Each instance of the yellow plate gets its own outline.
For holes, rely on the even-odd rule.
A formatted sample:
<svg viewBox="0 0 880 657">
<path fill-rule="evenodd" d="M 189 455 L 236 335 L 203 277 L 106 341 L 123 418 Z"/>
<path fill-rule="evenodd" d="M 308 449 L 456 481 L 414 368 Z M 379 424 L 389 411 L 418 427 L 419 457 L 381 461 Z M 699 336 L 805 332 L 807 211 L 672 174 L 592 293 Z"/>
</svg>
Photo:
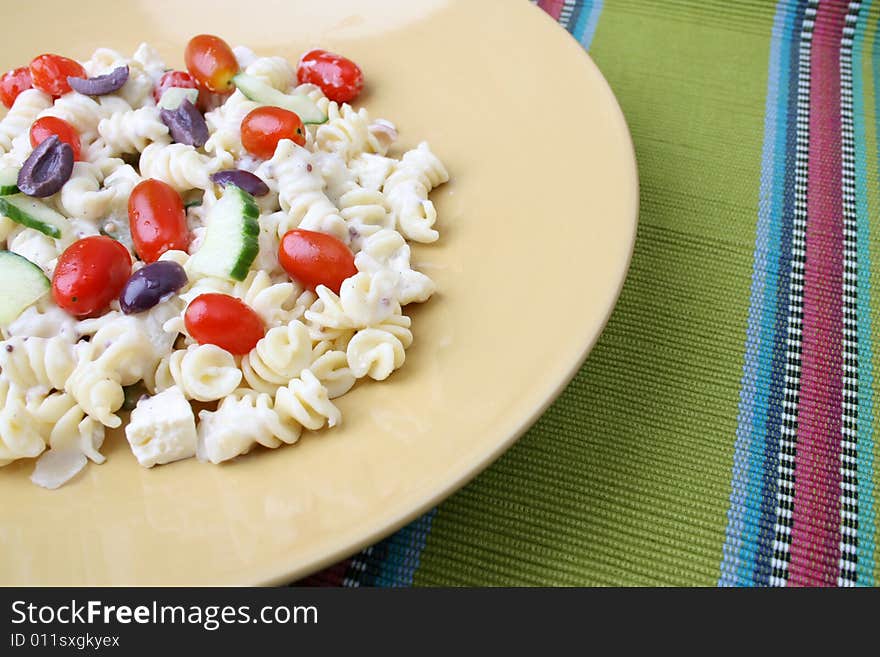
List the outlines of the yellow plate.
<svg viewBox="0 0 880 657">
<path fill-rule="evenodd" d="M 361 100 L 373 116 L 389 118 L 399 126 L 403 148 L 427 139 L 449 169 L 453 180 L 432 194 L 439 212 L 440 242 L 414 249 L 414 262 L 435 279 L 440 293 L 413 313 L 415 341 L 403 368 L 384 383 L 362 383 L 340 400 L 344 426 L 304 437 L 296 447 L 257 451 L 221 468 L 191 460 L 146 470 L 138 466 L 123 437 L 115 433 L 105 442 L 106 465 L 92 466 L 58 491 L 45 491 L 28 482 L 32 463 L 17 463 L 0 471 L 0 583 L 27 585 L 126 584 L 248 584 L 289 582 L 379 539 L 442 500 L 498 457 L 542 412 L 574 374 L 601 331 L 615 303 L 629 263 L 637 219 L 637 175 L 630 135 L 611 90 L 580 46 L 542 12 L 523 0 L 439 0 L 199 1 L 144 0 L 120 5 L 63 1 L 17 2 L 4 9 L 4 38 L 0 46 L 1 70 L 27 63 L 36 54 L 50 51 L 84 59 L 99 45 L 131 53 L 142 40 L 155 44 L 170 64 L 181 66 L 184 44 L 194 33 L 214 33 L 266 55 L 282 54 L 294 61 L 305 49 L 318 46 L 344 53 L 363 66 L 369 90 Z"/>
</svg>

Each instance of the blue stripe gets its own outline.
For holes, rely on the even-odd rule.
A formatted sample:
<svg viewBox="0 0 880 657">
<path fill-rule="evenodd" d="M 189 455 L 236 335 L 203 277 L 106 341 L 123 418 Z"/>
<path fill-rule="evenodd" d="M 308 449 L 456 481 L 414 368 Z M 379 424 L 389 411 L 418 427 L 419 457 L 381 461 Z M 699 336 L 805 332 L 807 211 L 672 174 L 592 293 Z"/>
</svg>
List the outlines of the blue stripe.
<svg viewBox="0 0 880 657">
<path fill-rule="evenodd" d="M 870 268 L 870 217 L 867 194 L 868 155 L 866 151 L 866 118 L 873 111 L 875 121 L 880 121 L 880 97 L 875 86 L 875 103 L 879 104 L 873 108 L 865 105 L 863 76 L 864 72 L 864 38 L 872 0 L 864 0 L 856 31 L 853 48 L 853 106 L 856 188 L 857 254 L 858 380 L 859 399 L 858 410 L 857 476 L 858 480 L 858 521 L 857 586 L 874 586 L 876 516 L 874 507 L 873 428 L 873 361 Z M 872 72 L 875 85 L 880 78 L 880 61 L 875 50 L 877 30 L 871 48 L 874 55 Z M 880 122 L 876 128 L 880 134 Z"/>
<path fill-rule="evenodd" d="M 375 586 L 395 587 L 412 585 L 414 576 L 420 562 L 420 556 L 425 546 L 432 522 L 437 510 L 436 508 L 411 523 L 388 539 L 389 543 L 388 554 L 374 583 Z"/>
<path fill-rule="evenodd" d="M 786 168 L 786 154 L 794 151 L 797 42 L 792 36 L 802 17 L 802 7 L 791 13 L 789 2 L 778 2 L 771 35 L 762 166 L 753 271 L 732 479 L 732 488 L 719 585 L 727 586 L 768 582 L 775 521 L 779 426 L 783 384 L 785 343 L 788 280 L 790 265 L 793 178 Z"/>
<path fill-rule="evenodd" d="M 367 586 L 394 587 L 411 586 L 420 561 L 420 556 L 426 545 L 427 537 L 430 532 L 433 519 L 437 512 L 435 508 L 375 545 L 363 551 L 353 558 L 346 574 L 345 586 Z"/>
<path fill-rule="evenodd" d="M 596 29 L 604 4 L 604 0 L 586 0 L 576 3 L 568 28 L 570 32 L 581 44 L 585 49 L 589 49 L 594 38 Z"/>
</svg>

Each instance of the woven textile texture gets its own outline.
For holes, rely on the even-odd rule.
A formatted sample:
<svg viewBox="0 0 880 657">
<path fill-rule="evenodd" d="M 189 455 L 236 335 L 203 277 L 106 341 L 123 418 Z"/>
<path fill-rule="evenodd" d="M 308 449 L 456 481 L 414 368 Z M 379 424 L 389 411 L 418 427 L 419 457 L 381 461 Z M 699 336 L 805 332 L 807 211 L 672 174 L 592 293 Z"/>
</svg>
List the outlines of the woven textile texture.
<svg viewBox="0 0 880 657">
<path fill-rule="evenodd" d="M 640 224 L 630 274 L 609 325 L 581 371 L 539 422 L 492 467 L 439 507 L 372 548 L 305 581 L 311 584 L 378 585 L 876 585 L 880 579 L 877 506 L 880 465 L 876 426 L 875 364 L 880 366 L 878 277 L 880 273 L 879 43 L 880 1 L 642 0 L 542 0 L 537 3 L 589 51 L 616 93 L 633 134 L 641 182 Z"/>
</svg>

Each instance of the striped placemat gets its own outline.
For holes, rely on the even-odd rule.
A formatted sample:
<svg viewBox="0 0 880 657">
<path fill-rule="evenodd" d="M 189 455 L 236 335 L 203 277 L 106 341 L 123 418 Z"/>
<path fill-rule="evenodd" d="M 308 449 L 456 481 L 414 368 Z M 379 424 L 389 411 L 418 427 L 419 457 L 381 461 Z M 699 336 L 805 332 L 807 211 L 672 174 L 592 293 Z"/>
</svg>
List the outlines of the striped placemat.
<svg viewBox="0 0 880 657">
<path fill-rule="evenodd" d="M 878 138 L 880 63 L 880 1 L 642 0 L 541 0 L 538 5 L 561 23 L 589 51 L 610 82 L 630 123 L 639 162 L 641 189 L 640 225 L 631 271 L 615 313 L 594 352 L 563 395 L 515 447 L 465 489 L 388 539 L 304 582 L 335 585 L 876 585 L 880 577 L 876 489 L 880 482 L 874 373 L 880 354 L 873 342 L 880 324 L 880 296 L 875 291 L 880 271 L 880 184 Z"/>
</svg>

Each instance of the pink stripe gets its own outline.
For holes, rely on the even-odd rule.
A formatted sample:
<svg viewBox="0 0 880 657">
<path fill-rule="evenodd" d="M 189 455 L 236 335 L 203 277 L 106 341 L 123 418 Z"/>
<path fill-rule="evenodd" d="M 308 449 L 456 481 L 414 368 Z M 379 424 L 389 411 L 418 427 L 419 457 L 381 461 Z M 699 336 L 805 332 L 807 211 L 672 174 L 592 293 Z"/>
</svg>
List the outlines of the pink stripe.
<svg viewBox="0 0 880 657">
<path fill-rule="evenodd" d="M 556 20 L 558 21 L 564 4 L 564 0 L 539 0 L 538 5 L 540 7 Z"/>
<path fill-rule="evenodd" d="M 840 453 L 842 402 L 842 326 L 843 234 L 841 178 L 840 101 L 840 46 L 847 9 L 846 1 L 821 2 L 817 16 L 811 58 L 811 87 L 809 156 L 802 368 L 795 467 L 795 487 L 789 584 L 810 586 L 836 585 L 838 576 L 840 549 Z"/>
</svg>

